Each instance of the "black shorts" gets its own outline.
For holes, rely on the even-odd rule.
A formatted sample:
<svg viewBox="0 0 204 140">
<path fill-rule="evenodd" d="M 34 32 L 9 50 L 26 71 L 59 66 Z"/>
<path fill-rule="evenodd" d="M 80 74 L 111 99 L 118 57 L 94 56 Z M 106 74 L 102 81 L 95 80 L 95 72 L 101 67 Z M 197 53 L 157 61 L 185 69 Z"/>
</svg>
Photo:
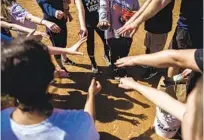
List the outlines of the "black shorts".
<svg viewBox="0 0 204 140">
<path fill-rule="evenodd" d="M 171 42 L 170 45 L 169 49 L 178 49 L 176 50 L 181 49 L 193 49 L 192 44 L 192 38 L 189 32 L 185 30 L 178 27 L 177 27 L 174 34 Z"/>
</svg>

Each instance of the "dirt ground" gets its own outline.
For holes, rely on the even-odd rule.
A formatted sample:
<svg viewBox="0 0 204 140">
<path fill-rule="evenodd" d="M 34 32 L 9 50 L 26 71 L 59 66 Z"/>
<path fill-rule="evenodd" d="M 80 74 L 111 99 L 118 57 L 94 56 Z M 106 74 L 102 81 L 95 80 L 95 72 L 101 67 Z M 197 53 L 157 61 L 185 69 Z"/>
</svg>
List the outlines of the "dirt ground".
<svg viewBox="0 0 204 140">
<path fill-rule="evenodd" d="M 95 48 L 96 60 L 98 64 L 103 72 L 98 78 L 102 85 L 103 89 L 101 93 L 96 98 L 96 109 L 97 117 L 96 126 L 99 133 L 100 131 L 101 139 L 104 140 L 162 140 L 164 139 L 156 135 L 153 129 L 151 128 L 153 123 L 154 118 L 155 108 L 154 104 L 147 100 L 140 94 L 135 91 L 126 91 L 117 87 L 117 82 L 110 79 L 110 71 L 106 65 L 103 59 L 103 48 L 102 43 L 96 33 L 95 44 Z M 90 61 L 89 61 L 86 49 L 86 43 L 79 49 L 86 55 L 82 56 L 70 56 L 71 59 L 79 65 L 75 66 L 66 66 L 67 70 L 73 73 L 70 79 L 56 79 L 57 83 L 54 84 L 49 87 L 49 92 L 53 94 L 54 100 L 53 102 L 56 107 L 70 109 L 82 109 L 85 103 L 86 97 L 86 93 L 90 83 L 92 75 L 90 69 Z M 71 4 L 71 13 L 75 20 L 67 24 L 68 28 L 68 47 L 74 44 L 80 38 L 78 37 L 79 25 L 77 11 L 75 5 Z M 144 26 L 142 25 L 134 37 L 134 40 L 132 44 L 131 50 L 129 55 L 136 55 L 145 53 L 144 40 L 144 34 L 145 36 Z M 145 81 L 140 77 L 145 72 L 143 68 L 137 67 L 127 69 L 129 74 L 139 81 L 145 84 L 156 88 L 161 75 L 159 75 L 155 78 L 149 81 Z M 17 0 L 23 7 L 34 15 L 42 17 L 42 13 L 35 0 Z M 180 1 L 177 0 L 175 4 L 173 18 L 174 19 L 172 31 L 169 34 L 167 43 L 165 48 L 167 48 L 172 37 L 176 24 L 179 12 L 180 6 Z M 39 30 L 45 31 L 45 27 L 39 26 Z M 49 40 L 42 40 L 47 44 L 51 44 Z M 145 0 L 139 0 L 141 5 Z"/>
</svg>

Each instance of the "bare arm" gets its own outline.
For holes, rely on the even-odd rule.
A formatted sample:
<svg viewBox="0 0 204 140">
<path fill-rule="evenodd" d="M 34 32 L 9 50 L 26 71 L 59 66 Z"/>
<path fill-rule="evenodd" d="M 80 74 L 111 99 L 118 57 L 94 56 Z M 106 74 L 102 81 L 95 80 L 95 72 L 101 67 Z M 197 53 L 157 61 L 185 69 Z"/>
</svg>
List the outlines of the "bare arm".
<svg viewBox="0 0 204 140">
<path fill-rule="evenodd" d="M 121 35 L 129 31 L 136 30 L 135 32 L 137 31 L 139 27 L 142 23 L 155 15 L 162 9 L 172 1 L 170 0 L 154 0 L 150 1 L 147 1 L 145 4 L 142 8 L 140 12 L 134 16 L 135 19 L 128 22 L 128 24 L 126 24 L 122 27 L 117 30 L 118 34 Z"/>
<path fill-rule="evenodd" d="M 94 122 L 96 118 L 95 111 L 95 98 L 96 94 L 100 92 L 101 88 L 101 86 L 99 82 L 94 79 L 92 79 L 88 92 L 86 104 L 85 103 L 84 111 L 90 114 L 90 116 L 93 118 Z"/>
<path fill-rule="evenodd" d="M 78 16 L 80 24 L 81 29 L 86 29 L 85 18 L 85 11 L 81 0 L 75 0 L 76 5 L 78 12 Z"/>
<path fill-rule="evenodd" d="M 42 37 L 49 38 L 49 36 L 45 33 L 38 31 L 28 28 L 15 24 L 10 23 L 5 21 L 0 21 L 1 27 L 7 28 L 7 29 L 15 31 L 24 32 L 22 33 L 27 33 L 29 37 L 29 34 L 38 35 L 40 35 Z"/>
<path fill-rule="evenodd" d="M 145 10 L 148 6 L 152 0 L 146 0 L 145 2 L 139 10 L 125 23 L 128 24 L 132 22 L 138 18 Z"/>
<path fill-rule="evenodd" d="M 149 87 L 142 85 L 136 82 L 131 78 L 122 78 L 120 81 L 119 87 L 126 89 L 132 89 L 137 91 L 140 93 L 156 105 L 160 107 L 161 108 L 174 116 L 180 120 L 182 120 L 184 114 L 186 110 L 185 104 L 182 103 L 176 100 L 170 96 L 166 93 L 162 91 Z"/>
<path fill-rule="evenodd" d="M 155 15 L 166 6 L 172 1 L 170 0 L 153 0 L 153 2 L 152 0 L 150 4 L 149 2 L 148 8 L 147 6 L 145 9 L 139 17 L 137 19 L 139 20 L 135 20 L 134 23 L 140 25 L 142 23 Z"/>
<path fill-rule="evenodd" d="M 28 28 L 15 24 L 10 23 L 3 21 L 0 22 L 1 23 L 1 27 L 9 29 L 15 31 L 19 31 L 25 33 L 29 33 L 33 31 L 33 29 Z"/>
<path fill-rule="evenodd" d="M 117 59 L 116 65 L 119 67 L 129 66 L 140 65 L 146 65 L 155 67 L 160 68 L 173 67 L 188 68 L 198 72 L 201 72 L 195 61 L 194 55 L 195 53 L 195 49 L 190 49 L 188 50 L 166 50 L 159 52 L 151 54 L 147 54 L 135 56 L 133 56 L 122 58 L 118 60 Z"/>
<path fill-rule="evenodd" d="M 50 54 L 53 55 L 65 54 L 78 55 L 83 55 L 83 54 L 82 52 L 78 52 L 78 50 L 81 46 L 87 39 L 88 38 L 84 37 L 81 39 L 75 44 L 73 46 L 69 48 L 64 48 L 49 46 L 47 46 Z"/>
<path fill-rule="evenodd" d="M 28 20 L 29 20 L 34 23 L 41 25 L 43 25 L 50 29 L 51 30 L 56 33 L 59 33 L 61 30 L 59 26 L 54 23 L 43 19 L 33 15 L 29 13 L 30 14 L 27 14 L 25 18 Z"/>
</svg>

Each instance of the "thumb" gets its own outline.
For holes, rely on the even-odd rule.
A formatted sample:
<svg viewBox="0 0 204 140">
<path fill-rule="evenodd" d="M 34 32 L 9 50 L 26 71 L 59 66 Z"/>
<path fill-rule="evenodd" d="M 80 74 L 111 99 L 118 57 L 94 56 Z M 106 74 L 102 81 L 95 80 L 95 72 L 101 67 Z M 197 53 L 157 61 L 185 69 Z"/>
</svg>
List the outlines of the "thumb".
<svg viewBox="0 0 204 140">
<path fill-rule="evenodd" d="M 36 29 L 35 29 L 28 34 L 27 35 L 26 37 L 30 37 L 31 36 L 35 33 Z"/>
<path fill-rule="evenodd" d="M 96 81 L 97 88 L 100 88 L 101 86 L 100 82 L 98 81 Z"/>
<path fill-rule="evenodd" d="M 94 86 L 96 83 L 96 79 L 94 77 L 91 81 L 91 86 Z"/>
</svg>

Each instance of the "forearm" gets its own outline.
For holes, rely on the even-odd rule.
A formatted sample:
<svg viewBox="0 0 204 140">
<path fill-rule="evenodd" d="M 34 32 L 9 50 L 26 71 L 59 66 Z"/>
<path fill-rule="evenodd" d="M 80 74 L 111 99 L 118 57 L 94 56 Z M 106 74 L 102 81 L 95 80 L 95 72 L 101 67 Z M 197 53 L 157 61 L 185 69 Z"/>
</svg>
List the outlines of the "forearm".
<svg viewBox="0 0 204 140">
<path fill-rule="evenodd" d="M 3 27 L 14 31 L 18 31 L 26 33 L 29 33 L 33 31 L 33 29 L 28 28 L 15 24 L 10 23 L 3 21 L 1 21 L 1 27 Z"/>
<path fill-rule="evenodd" d="M 29 20 L 34 23 L 41 25 L 45 25 L 45 20 L 42 20 L 44 19 L 31 15 L 33 14 L 28 14 L 26 17 L 27 20 Z"/>
<path fill-rule="evenodd" d="M 159 52 L 156 53 L 148 54 L 146 54 L 138 55 L 133 57 L 134 65 L 144 65 L 160 68 L 165 68 L 170 66 L 174 66 L 176 65 L 172 55 L 173 55 L 171 51 L 167 50 Z"/>
<path fill-rule="evenodd" d="M 128 24 L 132 22 L 138 18 L 145 10 L 148 6 L 152 0 L 146 0 L 144 4 L 142 6 L 130 19 L 131 20 L 127 20 L 129 21 L 125 24 Z"/>
<path fill-rule="evenodd" d="M 95 111 L 95 96 L 93 94 L 89 94 L 87 95 L 87 99 L 84 109 L 84 111 L 90 114 L 90 116 L 93 118 L 94 122 L 96 118 Z"/>
<path fill-rule="evenodd" d="M 86 28 L 85 19 L 85 11 L 81 0 L 75 0 L 76 5 L 78 12 L 78 16 L 81 29 L 82 28 Z"/>
<path fill-rule="evenodd" d="M 132 88 L 140 93 L 156 105 L 160 107 L 162 109 L 166 111 L 177 118 L 177 119 L 182 120 L 184 114 L 186 109 L 185 106 L 186 105 L 182 103 L 173 98 L 166 93 L 156 89 L 142 85 L 136 82 Z"/>
<path fill-rule="evenodd" d="M 146 65 L 159 68 L 173 67 L 188 68 L 198 72 L 200 71 L 194 59 L 195 48 L 190 50 L 166 50 L 159 52 L 151 54 L 147 54 L 136 56 L 134 56 L 133 60 L 134 65 Z"/>
<path fill-rule="evenodd" d="M 137 19 L 134 23 L 140 25 L 142 23 L 155 15 L 162 9 L 172 1 L 170 0 L 154 0 L 152 1 L 151 1 L 142 13 Z"/>
<path fill-rule="evenodd" d="M 47 46 L 49 51 L 50 56 L 51 55 L 54 55 L 67 54 L 67 50 L 65 48 L 55 47 L 51 46 Z"/>
</svg>

